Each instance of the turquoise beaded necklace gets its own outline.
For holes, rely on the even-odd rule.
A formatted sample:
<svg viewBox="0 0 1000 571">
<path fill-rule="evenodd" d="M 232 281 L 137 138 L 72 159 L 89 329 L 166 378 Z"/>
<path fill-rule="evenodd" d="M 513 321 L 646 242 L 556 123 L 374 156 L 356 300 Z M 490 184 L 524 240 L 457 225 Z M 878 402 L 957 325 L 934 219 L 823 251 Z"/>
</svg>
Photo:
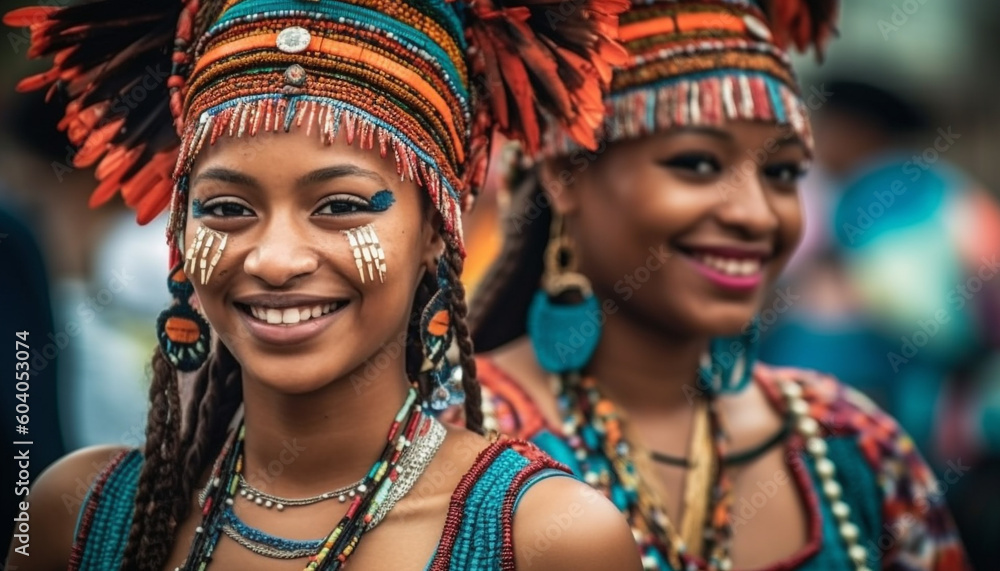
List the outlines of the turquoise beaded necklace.
<svg viewBox="0 0 1000 571">
<path fill-rule="evenodd" d="M 205 571 L 209 565 L 218 542 L 227 527 L 264 546 L 275 541 L 288 542 L 269 546 L 294 550 L 299 558 L 312 553 L 303 571 L 332 571 L 341 569 L 354 551 L 373 518 L 387 498 L 399 475 L 397 464 L 402 454 L 412 441 L 418 428 L 427 417 L 419 402 L 416 390 L 411 388 L 406 400 L 396 416 L 388 432 L 386 445 L 379 459 L 372 467 L 356 489 L 357 493 L 340 522 L 324 539 L 316 541 L 295 541 L 276 538 L 245 525 L 232 512 L 233 499 L 238 489 L 243 467 L 245 426 L 241 423 L 225 446 L 206 488 L 201 523 L 198 527 L 186 561 L 177 571 Z"/>
</svg>

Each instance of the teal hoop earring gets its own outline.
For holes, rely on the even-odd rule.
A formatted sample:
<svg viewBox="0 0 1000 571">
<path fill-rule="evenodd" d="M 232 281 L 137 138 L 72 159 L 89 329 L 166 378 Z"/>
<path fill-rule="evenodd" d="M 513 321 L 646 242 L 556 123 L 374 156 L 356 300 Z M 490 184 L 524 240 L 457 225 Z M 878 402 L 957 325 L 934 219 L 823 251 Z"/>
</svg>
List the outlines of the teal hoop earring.
<svg viewBox="0 0 1000 571">
<path fill-rule="evenodd" d="M 708 355 L 704 358 L 699 374 L 699 381 L 704 389 L 712 396 L 728 393 L 738 393 L 748 386 L 753 376 L 753 370 L 758 356 L 760 331 L 759 318 L 754 317 L 741 334 L 736 336 L 714 338 L 710 343 Z"/>
<path fill-rule="evenodd" d="M 590 360 L 597 346 L 601 333 L 600 307 L 589 280 L 578 272 L 573 241 L 562 233 L 562 216 L 554 214 L 550 234 L 550 239 L 545 251 L 545 269 L 542 281 L 542 289 L 536 292 L 529 309 L 527 324 L 528 334 L 540 366 L 549 373 L 558 374 L 582 370 Z M 572 301 L 561 301 L 570 296 Z"/>
</svg>

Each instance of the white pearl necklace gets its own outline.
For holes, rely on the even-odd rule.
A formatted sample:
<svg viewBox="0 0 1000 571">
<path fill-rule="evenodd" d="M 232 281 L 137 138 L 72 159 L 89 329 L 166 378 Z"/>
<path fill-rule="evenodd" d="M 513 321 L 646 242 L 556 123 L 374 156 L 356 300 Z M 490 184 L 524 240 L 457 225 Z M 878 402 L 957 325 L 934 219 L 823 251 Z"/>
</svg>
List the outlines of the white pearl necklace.
<svg viewBox="0 0 1000 571">
<path fill-rule="evenodd" d="M 821 483 L 822 493 L 831 504 L 831 510 L 837 521 L 839 533 L 847 548 L 848 556 L 854 564 L 856 571 L 871 571 L 867 564 L 867 549 L 859 543 L 860 531 L 857 525 L 850 520 L 851 508 L 842 498 L 842 489 L 836 478 L 836 466 L 827 456 L 827 443 L 819 434 L 819 423 L 809 415 L 809 405 L 802 397 L 802 387 L 793 381 L 782 381 L 779 388 L 786 399 L 789 410 L 793 417 L 796 430 L 805 440 L 805 448 L 814 460 L 815 467 Z"/>
</svg>

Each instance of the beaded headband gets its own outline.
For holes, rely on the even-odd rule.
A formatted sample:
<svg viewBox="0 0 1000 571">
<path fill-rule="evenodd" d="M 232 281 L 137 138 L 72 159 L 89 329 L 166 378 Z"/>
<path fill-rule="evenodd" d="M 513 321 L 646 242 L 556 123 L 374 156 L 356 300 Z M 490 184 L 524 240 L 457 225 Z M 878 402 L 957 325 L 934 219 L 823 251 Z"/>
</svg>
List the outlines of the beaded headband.
<svg viewBox="0 0 1000 571">
<path fill-rule="evenodd" d="M 30 58 L 55 54 L 53 69 L 21 81 L 19 91 L 49 87 L 49 96 L 61 91 L 69 100 L 61 127 L 80 148 L 73 161 L 78 168 L 96 164 L 99 183 L 89 202 L 95 207 L 119 193 L 144 224 L 172 204 L 168 235 L 174 264 L 180 258 L 176 240 L 185 220 L 188 174 L 200 149 L 222 137 L 252 136 L 261 131 L 288 131 L 293 125 L 316 130 L 327 144 L 337 136 L 395 159 L 399 176 L 422 185 L 441 214 L 452 245 L 463 254 L 460 218 L 484 178 L 494 129 L 535 149 L 556 124 L 576 144 L 593 149 L 603 112 L 602 97 L 610 82 L 612 65 L 625 63 L 626 51 L 615 42 L 618 15 L 628 8 L 626 0 L 578 0 L 566 11 L 565 2 L 530 0 L 195 0 L 92 0 L 68 7 L 30 7 L 12 11 L 3 18 L 6 25 L 31 27 Z M 142 88 L 143 99 L 131 96 Z"/>
<path fill-rule="evenodd" d="M 812 130 L 787 51 L 791 44 L 803 51 L 815 44 L 819 59 L 827 39 L 833 34 L 838 0 L 776 0 L 770 1 L 730 0 L 633 0 L 631 9 L 621 16 L 619 35 L 629 54 L 629 62 L 615 71 L 602 134 L 607 142 L 631 139 L 681 126 L 716 126 L 732 120 L 760 121 L 789 126 L 808 148 L 812 149 Z M 580 148 L 567 134 L 551 131 L 544 153 L 550 156 L 563 155 Z"/>
</svg>

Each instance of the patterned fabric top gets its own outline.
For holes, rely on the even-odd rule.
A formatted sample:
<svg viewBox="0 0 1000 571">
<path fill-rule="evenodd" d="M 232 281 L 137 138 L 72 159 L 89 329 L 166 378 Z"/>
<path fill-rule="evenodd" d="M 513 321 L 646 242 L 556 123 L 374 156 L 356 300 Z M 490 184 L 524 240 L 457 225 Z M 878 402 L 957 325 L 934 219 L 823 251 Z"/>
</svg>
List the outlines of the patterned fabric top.
<svg viewBox="0 0 1000 571">
<path fill-rule="evenodd" d="M 513 517 L 520 500 L 528 489 L 541 480 L 555 476 L 569 477 L 566 470 L 530 443 L 508 439 L 502 439 L 493 443 L 480 453 L 475 463 L 462 479 L 453 496 L 443 533 L 435 554 L 426 567 L 426 571 L 514 571 Z M 120 568 L 121 562 L 132 521 L 132 510 L 142 464 L 142 455 L 137 449 L 121 453 L 93 483 L 84 502 L 78 521 L 69 571 L 107 571 Z"/>
<path fill-rule="evenodd" d="M 779 384 L 790 381 L 800 385 L 811 414 L 819 423 L 844 490 L 844 499 L 860 517 L 861 543 L 869 552 L 868 567 L 900 571 L 923 570 L 948 571 L 969 568 L 937 481 L 910 440 L 893 419 L 873 405 L 867 398 L 828 376 L 809 371 L 756 366 L 754 378 L 776 410 L 785 411 Z M 551 426 L 518 383 L 488 359 L 480 358 L 478 368 L 488 420 L 487 427 L 509 435 L 530 440 L 574 470 L 573 458 L 565 456 L 569 450 L 558 428 Z M 809 463 L 800 439 L 788 438 L 786 458 L 806 460 L 789 462 L 794 475 L 810 517 L 809 543 L 797 555 L 764 568 L 769 571 L 853 569 L 839 540 L 829 504 L 819 491 L 814 467 Z M 652 546 L 642 552 L 648 569 L 671 569 Z M 654 545 L 656 540 L 640 541 L 640 545 Z M 733 526 L 740 526 L 737 508 Z"/>
</svg>

